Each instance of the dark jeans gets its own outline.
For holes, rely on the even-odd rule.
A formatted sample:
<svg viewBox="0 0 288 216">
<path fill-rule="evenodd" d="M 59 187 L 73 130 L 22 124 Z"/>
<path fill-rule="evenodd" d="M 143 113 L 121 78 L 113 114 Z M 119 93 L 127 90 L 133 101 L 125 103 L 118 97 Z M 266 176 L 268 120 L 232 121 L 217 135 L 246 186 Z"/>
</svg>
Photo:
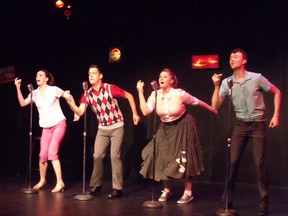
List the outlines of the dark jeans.
<svg viewBox="0 0 288 216">
<path fill-rule="evenodd" d="M 266 141 L 266 122 L 244 122 L 236 119 L 235 122 L 231 139 L 230 158 L 230 166 L 229 189 L 229 198 L 228 202 L 232 205 L 234 187 L 236 181 L 241 158 L 246 147 L 249 141 L 253 146 L 253 156 L 256 167 L 257 173 L 257 182 L 260 195 L 259 206 L 261 208 L 268 208 L 269 201 L 268 188 L 268 182 L 267 177 L 265 157 Z M 226 194 L 227 188 L 225 188 L 224 195 L 224 199 Z"/>
</svg>

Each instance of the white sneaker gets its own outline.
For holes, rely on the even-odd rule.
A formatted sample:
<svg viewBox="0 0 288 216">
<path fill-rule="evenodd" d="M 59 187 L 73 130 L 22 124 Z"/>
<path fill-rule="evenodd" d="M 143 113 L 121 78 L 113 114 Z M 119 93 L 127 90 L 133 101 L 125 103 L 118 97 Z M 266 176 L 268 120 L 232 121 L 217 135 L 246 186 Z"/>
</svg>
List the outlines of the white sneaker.
<svg viewBox="0 0 288 216">
<path fill-rule="evenodd" d="M 158 200 L 158 201 L 163 202 L 167 201 L 172 195 L 173 194 L 169 191 L 167 191 L 163 190 L 161 195 Z"/>
<path fill-rule="evenodd" d="M 192 196 L 188 196 L 185 192 L 182 197 L 176 202 L 179 204 L 185 204 L 193 200 L 193 198 L 194 198 L 192 194 L 190 195 Z"/>
</svg>

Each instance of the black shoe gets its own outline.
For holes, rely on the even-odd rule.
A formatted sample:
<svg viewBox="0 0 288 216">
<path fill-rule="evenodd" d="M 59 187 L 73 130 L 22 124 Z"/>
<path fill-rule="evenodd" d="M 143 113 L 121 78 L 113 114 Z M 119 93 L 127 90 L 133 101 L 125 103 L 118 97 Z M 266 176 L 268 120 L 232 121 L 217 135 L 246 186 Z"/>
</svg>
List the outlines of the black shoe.
<svg viewBox="0 0 288 216">
<path fill-rule="evenodd" d="M 113 189 L 113 191 L 106 197 L 109 199 L 120 198 L 122 195 L 122 190 Z"/>
<path fill-rule="evenodd" d="M 268 216 L 268 209 L 266 208 L 260 208 L 258 214 L 258 216 Z"/>
<path fill-rule="evenodd" d="M 89 192 L 88 193 L 93 196 L 95 196 L 99 194 L 101 192 L 102 186 L 98 186 L 94 188 L 90 188 Z"/>
<path fill-rule="evenodd" d="M 222 200 L 220 206 L 220 208 L 225 209 L 226 209 L 226 201 L 224 200 Z M 228 203 L 228 207 L 227 205 L 228 209 L 232 209 L 233 208 L 233 204 L 232 201 L 229 201 Z"/>
<path fill-rule="evenodd" d="M 258 216 L 266 216 L 268 215 L 269 201 L 269 197 L 267 194 L 266 196 L 260 197 L 259 203 L 259 207 Z"/>
</svg>

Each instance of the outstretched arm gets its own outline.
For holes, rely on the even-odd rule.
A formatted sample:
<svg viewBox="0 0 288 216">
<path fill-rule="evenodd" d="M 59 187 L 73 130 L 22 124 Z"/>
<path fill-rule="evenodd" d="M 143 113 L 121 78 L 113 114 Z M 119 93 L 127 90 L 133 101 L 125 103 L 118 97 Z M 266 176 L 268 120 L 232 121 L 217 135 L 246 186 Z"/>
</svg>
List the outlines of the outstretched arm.
<svg viewBox="0 0 288 216">
<path fill-rule="evenodd" d="M 145 116 L 149 115 L 152 111 L 148 108 L 144 95 L 144 89 L 143 91 L 144 83 L 144 82 L 140 80 L 138 80 L 136 88 L 137 86 L 138 93 L 140 104 L 140 108 L 143 115 Z"/>
<path fill-rule="evenodd" d="M 222 74 L 215 74 L 212 76 L 212 80 L 214 84 L 214 91 L 211 99 L 212 107 L 215 109 L 219 109 L 221 106 L 224 100 L 224 99 L 219 96 L 220 87 Z"/>
<path fill-rule="evenodd" d="M 281 92 L 276 86 L 272 85 L 269 92 L 273 93 L 274 95 L 274 113 L 269 125 L 270 128 L 274 128 L 274 127 L 279 125 L 280 113 L 281 100 L 282 96 Z"/>
<path fill-rule="evenodd" d="M 216 115 L 218 114 L 218 113 L 217 109 L 214 108 L 209 105 L 205 102 L 201 100 L 197 99 L 199 100 L 198 105 L 206 109 Z"/>
<path fill-rule="evenodd" d="M 25 99 L 24 98 L 21 91 L 21 84 L 22 80 L 17 78 L 14 81 L 14 83 L 16 87 L 17 95 L 20 106 L 22 107 L 26 106 L 31 103 L 31 99 L 30 97 Z"/>
<path fill-rule="evenodd" d="M 71 95 L 69 90 L 66 90 L 62 95 L 62 96 L 67 102 L 67 103 L 72 111 L 79 117 L 83 115 L 86 110 L 87 105 L 83 103 L 82 102 L 79 106 L 79 108 L 76 104 L 74 100 L 72 95 Z"/>
<path fill-rule="evenodd" d="M 133 95 L 128 92 L 125 91 L 125 98 L 127 98 L 129 102 L 133 115 L 133 119 L 134 125 L 137 125 L 139 123 L 140 119 L 140 118 L 137 112 L 135 101 Z"/>
</svg>

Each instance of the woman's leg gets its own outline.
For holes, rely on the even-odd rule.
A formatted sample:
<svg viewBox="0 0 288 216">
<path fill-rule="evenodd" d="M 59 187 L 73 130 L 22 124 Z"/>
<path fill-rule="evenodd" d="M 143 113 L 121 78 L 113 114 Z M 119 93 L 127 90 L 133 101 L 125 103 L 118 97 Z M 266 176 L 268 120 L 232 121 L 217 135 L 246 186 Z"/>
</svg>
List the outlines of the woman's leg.
<svg viewBox="0 0 288 216">
<path fill-rule="evenodd" d="M 39 168 L 40 180 L 33 188 L 38 190 L 42 188 L 46 183 L 46 174 L 48 166 L 48 152 L 49 144 L 51 140 L 52 136 L 52 134 L 49 129 L 44 128 L 43 130 L 42 128 L 42 133 L 40 143 L 39 163 Z"/>
<path fill-rule="evenodd" d="M 171 181 L 169 180 L 163 180 L 164 191 L 165 190 L 169 192 L 171 192 Z"/>
<path fill-rule="evenodd" d="M 192 199 L 193 201 L 192 188 L 192 179 L 185 179 L 184 184 L 184 192 L 182 196 L 177 202 L 179 204 L 184 204 L 190 202 Z"/>
<path fill-rule="evenodd" d="M 193 183 L 192 185 L 192 179 L 185 179 L 184 184 L 184 194 L 187 194 L 188 196 L 192 196 L 192 187 Z"/>
<path fill-rule="evenodd" d="M 39 190 L 44 187 L 44 186 L 46 183 L 46 173 L 48 165 L 48 162 L 43 162 L 45 163 L 39 162 L 39 167 L 40 181 L 32 188 Z"/>
<path fill-rule="evenodd" d="M 51 160 L 55 174 L 57 182 L 55 188 L 51 191 L 54 192 L 62 192 L 64 189 L 64 183 L 62 179 L 62 174 L 60 160 L 59 162 L 58 155 L 59 149 L 65 134 L 66 130 L 66 122 L 67 121 L 63 120 L 54 127 L 52 128 L 53 132 L 53 134 L 49 148 L 48 159 L 49 160 Z"/>
<path fill-rule="evenodd" d="M 39 166 L 40 178 L 40 182 L 46 182 L 46 174 L 48 166 L 48 162 L 43 162 L 45 163 L 39 162 Z"/>
<path fill-rule="evenodd" d="M 158 200 L 158 201 L 163 202 L 167 201 L 171 196 L 172 195 L 171 188 L 171 181 L 169 180 L 163 180 L 163 184 L 164 190 L 163 190 L 161 195 Z"/>
<path fill-rule="evenodd" d="M 53 160 L 52 163 L 54 171 L 56 176 L 57 184 L 64 185 L 62 178 L 62 174 L 60 161 L 58 160 Z"/>
</svg>

